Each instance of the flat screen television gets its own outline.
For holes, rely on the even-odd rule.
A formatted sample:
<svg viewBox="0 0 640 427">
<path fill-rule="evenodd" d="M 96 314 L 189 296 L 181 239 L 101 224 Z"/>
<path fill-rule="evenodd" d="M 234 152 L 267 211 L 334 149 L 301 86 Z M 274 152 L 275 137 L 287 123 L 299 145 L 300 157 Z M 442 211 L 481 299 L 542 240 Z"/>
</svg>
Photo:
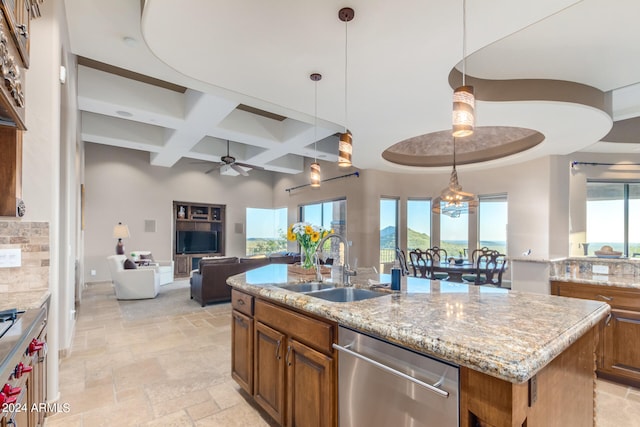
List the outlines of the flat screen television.
<svg viewBox="0 0 640 427">
<path fill-rule="evenodd" d="M 176 244 L 176 253 L 186 254 L 199 253 L 205 253 L 218 252 L 218 233 L 215 231 L 177 231 Z"/>
</svg>

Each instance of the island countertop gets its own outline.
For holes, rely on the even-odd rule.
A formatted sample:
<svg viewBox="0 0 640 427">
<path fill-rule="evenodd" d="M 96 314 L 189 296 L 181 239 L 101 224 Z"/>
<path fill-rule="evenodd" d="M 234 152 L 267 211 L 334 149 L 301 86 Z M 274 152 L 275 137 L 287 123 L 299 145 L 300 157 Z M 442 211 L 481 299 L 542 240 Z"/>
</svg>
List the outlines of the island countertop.
<svg viewBox="0 0 640 427">
<path fill-rule="evenodd" d="M 608 304 L 601 302 L 513 291 L 497 288 L 403 277 L 402 290 L 378 297 L 355 302 L 331 302 L 279 288 L 285 284 L 300 281 L 300 277 L 288 273 L 287 265 L 273 264 L 230 277 L 227 283 L 233 287 L 276 302 L 321 316 L 343 325 L 437 358 L 515 383 L 527 381 L 607 315 L 611 309 Z M 389 275 L 374 275 L 355 277 L 355 287 L 370 287 L 372 283 L 388 283 Z"/>
</svg>

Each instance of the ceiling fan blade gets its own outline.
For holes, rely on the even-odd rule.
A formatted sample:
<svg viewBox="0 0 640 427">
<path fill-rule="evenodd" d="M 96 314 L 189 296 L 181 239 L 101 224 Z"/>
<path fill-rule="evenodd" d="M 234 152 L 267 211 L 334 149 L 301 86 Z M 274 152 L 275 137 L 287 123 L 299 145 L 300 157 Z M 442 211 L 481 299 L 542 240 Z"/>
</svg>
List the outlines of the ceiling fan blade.
<svg viewBox="0 0 640 427">
<path fill-rule="evenodd" d="M 234 163 L 230 165 L 230 167 L 240 174 L 244 176 L 248 176 L 248 173 L 241 167 L 238 164 Z"/>
<path fill-rule="evenodd" d="M 257 166 L 244 163 L 240 162 L 235 162 L 235 164 L 241 166 L 253 169 L 260 170 L 264 170 L 264 168 L 260 166 Z"/>
</svg>

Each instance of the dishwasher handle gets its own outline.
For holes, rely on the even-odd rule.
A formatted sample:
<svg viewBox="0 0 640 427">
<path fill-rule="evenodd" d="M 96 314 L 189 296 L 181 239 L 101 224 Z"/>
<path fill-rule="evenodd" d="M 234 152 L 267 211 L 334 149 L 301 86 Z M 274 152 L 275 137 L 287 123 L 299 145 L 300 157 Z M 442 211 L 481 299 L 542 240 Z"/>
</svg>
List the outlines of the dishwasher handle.
<svg viewBox="0 0 640 427">
<path fill-rule="evenodd" d="M 353 351 L 348 348 L 334 343 L 332 346 L 336 350 L 344 352 L 354 357 L 358 358 L 375 366 L 387 372 L 412 382 L 422 387 L 443 397 L 448 398 L 450 394 L 446 391 L 438 388 L 434 385 L 429 384 L 381 363 L 354 351 Z"/>
</svg>

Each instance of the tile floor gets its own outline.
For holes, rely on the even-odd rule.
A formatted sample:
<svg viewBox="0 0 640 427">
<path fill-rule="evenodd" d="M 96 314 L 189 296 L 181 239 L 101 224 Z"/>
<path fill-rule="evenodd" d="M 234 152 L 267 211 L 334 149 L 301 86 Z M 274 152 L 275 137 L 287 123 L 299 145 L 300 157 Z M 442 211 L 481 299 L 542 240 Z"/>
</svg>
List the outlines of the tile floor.
<svg viewBox="0 0 640 427">
<path fill-rule="evenodd" d="M 217 304 L 202 308 L 189 298 L 188 282 L 182 281 L 163 287 L 159 296 L 153 300 L 117 302 L 111 283 L 92 284 L 87 287 L 79 310 L 72 352 L 60 365 L 60 403 L 68 403 L 71 411 L 47 416 L 45 427 L 146 426 L 275 426 L 268 416 L 256 408 L 230 377 L 230 304 Z M 597 398 L 598 412 L 597 427 L 625 427 L 640 426 L 640 390 L 599 380 Z"/>
</svg>

